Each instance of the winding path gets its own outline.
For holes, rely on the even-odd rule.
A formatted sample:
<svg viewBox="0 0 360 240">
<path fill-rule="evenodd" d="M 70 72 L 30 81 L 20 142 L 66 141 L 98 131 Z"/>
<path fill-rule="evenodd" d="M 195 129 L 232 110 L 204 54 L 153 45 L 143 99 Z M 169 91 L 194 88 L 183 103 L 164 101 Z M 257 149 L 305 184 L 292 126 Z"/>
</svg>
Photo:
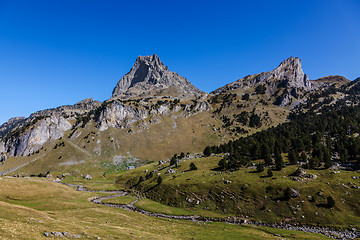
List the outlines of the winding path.
<svg viewBox="0 0 360 240">
<path fill-rule="evenodd" d="M 247 221 L 236 217 L 220 218 L 207 218 L 202 216 L 196 215 L 172 215 L 157 213 L 149 212 L 139 208 L 133 205 L 140 199 L 135 196 L 136 200 L 129 204 L 103 203 L 102 201 L 106 199 L 110 199 L 114 198 L 128 195 L 129 193 L 125 191 L 117 190 L 108 190 L 96 191 L 90 190 L 83 186 L 74 184 L 70 184 L 58 182 L 58 183 L 72 187 L 76 187 L 76 191 L 82 191 L 98 193 L 112 193 L 112 195 L 105 196 L 99 197 L 94 197 L 88 200 L 92 202 L 92 203 L 112 207 L 120 208 L 143 214 L 149 216 L 163 218 L 183 220 L 199 221 L 206 222 L 222 222 L 230 224 L 234 224 L 238 225 L 242 224 L 275 228 L 297 231 L 322 234 L 328 237 L 338 239 L 349 239 L 360 238 L 360 232 L 353 230 L 352 231 L 346 230 L 333 230 L 326 228 L 314 227 L 310 226 L 298 225 L 293 225 L 286 223 L 267 223 L 251 221 Z"/>
</svg>

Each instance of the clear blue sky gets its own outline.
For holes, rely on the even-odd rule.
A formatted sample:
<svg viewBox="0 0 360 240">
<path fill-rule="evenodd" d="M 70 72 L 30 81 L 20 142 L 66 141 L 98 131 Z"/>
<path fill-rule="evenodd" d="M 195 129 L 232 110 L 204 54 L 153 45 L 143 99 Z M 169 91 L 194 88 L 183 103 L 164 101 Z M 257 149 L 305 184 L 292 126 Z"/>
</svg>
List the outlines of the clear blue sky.
<svg viewBox="0 0 360 240">
<path fill-rule="evenodd" d="M 247 75 L 272 70 L 283 60 L 293 55 L 302 58 L 304 72 L 312 79 L 330 75 L 342 75 L 352 80 L 360 76 L 360 0 L 264 1 L 155 1 L 141 1 L 55 0 L 33 1 L 0 0 L 0 124 L 15 116 L 26 116 L 35 111 L 67 104 L 72 104 L 89 97 L 102 101 L 110 97 L 113 88 L 121 77 L 129 71 L 138 55 L 158 54 L 163 62 L 172 70 L 187 78 L 200 89 L 209 92 L 228 83 Z"/>
</svg>

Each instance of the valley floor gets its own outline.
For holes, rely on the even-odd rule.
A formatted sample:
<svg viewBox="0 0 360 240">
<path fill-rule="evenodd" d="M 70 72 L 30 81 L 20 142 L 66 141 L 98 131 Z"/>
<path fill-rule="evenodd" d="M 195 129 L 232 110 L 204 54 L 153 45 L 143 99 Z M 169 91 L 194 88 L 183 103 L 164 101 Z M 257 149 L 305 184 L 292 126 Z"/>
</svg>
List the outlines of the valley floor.
<svg viewBox="0 0 360 240">
<path fill-rule="evenodd" d="M 1 239 L 50 239 L 44 235 L 51 232 L 66 233 L 68 238 L 75 237 L 94 239 L 193 239 L 281 239 L 285 238 L 308 239 L 328 239 L 324 235 L 308 233 L 273 228 L 210 222 L 191 221 L 153 217 L 120 208 L 114 208 L 93 203 L 88 201 L 95 198 L 106 196 L 114 193 L 77 191 L 71 187 L 52 182 L 46 179 L 36 178 L 21 178 L 1 177 L 0 182 L 0 233 Z M 123 199 L 105 199 L 101 201 L 114 201 L 120 204 L 127 204 L 135 199 L 128 196 Z M 104 188 L 109 189 L 108 185 Z"/>
</svg>

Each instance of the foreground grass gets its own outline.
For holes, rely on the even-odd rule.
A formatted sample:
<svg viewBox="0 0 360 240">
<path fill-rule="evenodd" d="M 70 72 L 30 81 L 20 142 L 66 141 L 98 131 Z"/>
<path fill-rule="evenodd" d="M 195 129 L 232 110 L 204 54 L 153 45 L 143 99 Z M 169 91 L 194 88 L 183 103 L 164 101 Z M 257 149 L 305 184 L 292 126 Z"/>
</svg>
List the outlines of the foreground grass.
<svg viewBox="0 0 360 240">
<path fill-rule="evenodd" d="M 280 232 L 281 236 L 299 239 L 327 239 L 320 235 L 266 228 L 257 228 L 249 226 L 238 226 L 219 223 L 203 223 L 156 218 L 121 209 L 92 204 L 87 200 L 97 194 L 85 192 L 78 192 L 69 187 L 39 179 L 7 178 L 1 178 L 0 183 L 0 235 L 2 239 L 47 239 L 43 234 L 50 231 L 68 232 L 92 238 L 99 237 L 103 239 L 225 239 L 278 239 L 273 235 Z"/>
</svg>

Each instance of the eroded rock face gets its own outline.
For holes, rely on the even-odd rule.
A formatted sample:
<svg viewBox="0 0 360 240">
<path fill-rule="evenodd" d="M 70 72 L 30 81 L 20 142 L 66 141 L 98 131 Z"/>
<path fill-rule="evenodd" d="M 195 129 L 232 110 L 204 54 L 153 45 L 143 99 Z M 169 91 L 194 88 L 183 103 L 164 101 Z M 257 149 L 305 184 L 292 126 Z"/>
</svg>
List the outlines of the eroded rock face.
<svg viewBox="0 0 360 240">
<path fill-rule="evenodd" d="M 60 116 L 60 117 L 51 116 L 47 118 L 43 119 L 38 122 L 30 129 L 22 133 L 19 137 L 15 138 L 11 138 L 5 143 L 5 148 L 10 156 L 22 156 L 33 153 L 35 151 L 41 148 L 41 146 L 51 139 L 58 139 L 63 136 L 65 131 L 69 130 L 72 126 L 67 120 Z"/>
<path fill-rule="evenodd" d="M 277 68 L 270 72 L 269 73 L 274 79 L 278 79 L 283 81 L 287 81 L 287 85 L 291 87 L 309 90 L 311 89 L 311 84 L 308 77 L 303 71 L 301 65 L 301 61 L 299 58 L 291 57 L 281 62 L 281 63 Z"/>
<path fill-rule="evenodd" d="M 9 131 L 21 123 L 25 121 L 26 118 L 24 117 L 16 117 L 9 119 L 9 120 L 0 126 L 0 138 L 4 137 Z"/>
<path fill-rule="evenodd" d="M 123 76 L 119 81 L 113 91 L 112 96 L 113 100 L 114 98 L 127 99 L 133 97 L 139 97 L 161 95 L 167 95 L 181 97 L 181 98 L 188 97 L 196 97 L 201 95 L 204 93 L 194 86 L 185 78 L 174 72 L 169 71 L 167 66 L 164 65 L 156 54 L 149 56 L 139 56 L 136 61 L 130 72 Z"/>
<path fill-rule="evenodd" d="M 0 153 L 5 152 L 5 143 L 2 141 L 0 141 Z"/>
<path fill-rule="evenodd" d="M 0 127 L 0 152 L 4 152 L 9 156 L 22 156 L 30 154 L 40 149 L 43 144 L 52 139 L 58 139 L 63 136 L 65 131 L 69 130 L 72 126 L 68 120 L 75 120 L 75 118 L 84 114 L 100 106 L 101 103 L 90 98 L 81 101 L 73 105 L 65 105 L 57 108 L 44 110 L 33 113 L 27 118 L 13 118 L 11 119 Z"/>
<path fill-rule="evenodd" d="M 106 130 L 109 127 L 119 128 L 123 128 L 130 127 L 132 123 L 137 121 L 142 120 L 148 117 L 148 112 L 139 108 L 132 107 L 117 101 L 115 101 L 103 109 L 97 121 L 99 124 L 99 130 L 102 131 Z"/>
<path fill-rule="evenodd" d="M 0 162 L 2 162 L 6 161 L 7 157 L 5 153 L 1 153 L 0 156 Z"/>
<path fill-rule="evenodd" d="M 99 116 L 95 121 L 98 123 L 98 127 L 100 131 L 104 131 L 110 127 L 117 128 L 128 128 L 132 127 L 135 122 L 139 126 L 147 127 L 149 123 L 150 124 L 156 124 L 160 123 L 165 116 L 173 117 L 182 116 L 187 117 L 201 112 L 210 110 L 210 104 L 206 101 L 193 102 L 192 104 L 186 104 L 183 108 L 179 105 L 174 104 L 170 102 L 165 103 L 158 105 L 153 103 L 149 103 L 142 101 L 137 103 L 137 107 L 130 105 L 118 100 L 115 100 L 103 108 Z"/>
</svg>

